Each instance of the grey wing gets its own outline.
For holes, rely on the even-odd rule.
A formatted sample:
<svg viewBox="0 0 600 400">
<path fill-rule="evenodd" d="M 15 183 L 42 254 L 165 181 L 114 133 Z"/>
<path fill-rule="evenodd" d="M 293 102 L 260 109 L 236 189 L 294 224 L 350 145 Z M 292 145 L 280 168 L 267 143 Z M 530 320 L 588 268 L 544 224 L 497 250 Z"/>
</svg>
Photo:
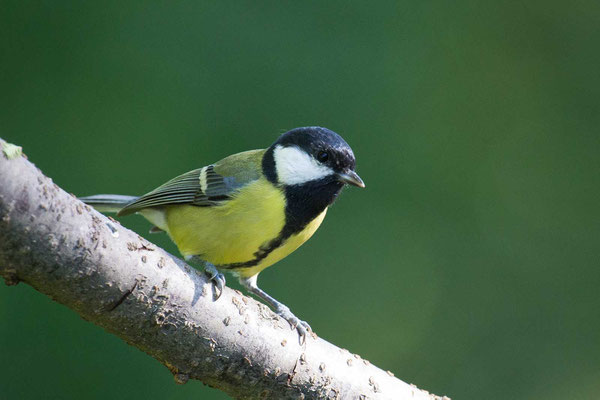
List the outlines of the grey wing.
<svg viewBox="0 0 600 400">
<path fill-rule="evenodd" d="M 210 165 L 205 167 L 188 172 L 177 177 L 169 181 L 152 191 L 136 199 L 128 204 L 117 213 L 120 216 L 131 214 L 146 208 L 163 206 L 177 204 L 188 204 L 198 206 L 214 206 L 220 204 L 229 199 L 231 194 L 241 187 L 246 185 L 249 181 L 239 182 L 233 177 L 228 177 L 217 174 L 214 170 L 214 165 Z"/>
</svg>

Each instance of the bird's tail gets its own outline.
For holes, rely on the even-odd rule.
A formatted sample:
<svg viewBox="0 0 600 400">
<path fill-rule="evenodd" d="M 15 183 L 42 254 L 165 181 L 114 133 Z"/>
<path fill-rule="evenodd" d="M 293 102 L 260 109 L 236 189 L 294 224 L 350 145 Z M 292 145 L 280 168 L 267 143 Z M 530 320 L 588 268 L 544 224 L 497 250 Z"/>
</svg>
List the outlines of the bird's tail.
<svg viewBox="0 0 600 400">
<path fill-rule="evenodd" d="M 135 196 L 120 195 L 108 194 L 99 194 L 95 195 L 83 197 L 79 197 L 79 200 L 83 201 L 83 202 L 92 206 L 96 209 L 101 212 L 116 213 L 124 207 L 129 203 L 139 198 Z"/>
</svg>

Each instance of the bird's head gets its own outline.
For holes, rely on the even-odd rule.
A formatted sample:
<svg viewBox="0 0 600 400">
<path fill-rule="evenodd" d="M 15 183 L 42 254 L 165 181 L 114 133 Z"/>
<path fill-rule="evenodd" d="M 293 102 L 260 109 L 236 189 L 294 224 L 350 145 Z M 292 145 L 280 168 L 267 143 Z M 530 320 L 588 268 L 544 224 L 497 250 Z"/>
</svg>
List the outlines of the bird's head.
<svg viewBox="0 0 600 400">
<path fill-rule="evenodd" d="M 328 129 L 320 127 L 303 127 L 294 129 L 283 134 L 267 151 L 263 160 L 263 170 L 268 179 L 275 184 L 288 187 L 293 186 L 309 185 L 315 187 L 330 186 L 340 188 L 346 184 L 361 187 L 365 187 L 364 183 L 355 171 L 355 158 L 352 150 L 342 137 Z"/>
</svg>

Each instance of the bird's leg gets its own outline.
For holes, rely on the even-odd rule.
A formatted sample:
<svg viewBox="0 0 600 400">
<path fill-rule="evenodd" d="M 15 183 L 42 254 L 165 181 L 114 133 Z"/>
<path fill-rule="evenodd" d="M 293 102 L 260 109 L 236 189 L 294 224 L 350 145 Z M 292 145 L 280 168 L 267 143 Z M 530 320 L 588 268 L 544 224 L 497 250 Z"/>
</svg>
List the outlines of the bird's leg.
<svg viewBox="0 0 600 400">
<path fill-rule="evenodd" d="M 214 295 L 215 301 L 222 295 L 223 291 L 226 281 L 224 274 L 218 271 L 218 269 L 212 264 L 208 262 L 203 260 L 196 256 L 185 256 L 186 261 L 195 261 L 203 265 L 205 274 L 206 274 L 213 285 Z"/>
<path fill-rule="evenodd" d="M 288 321 L 292 329 L 296 329 L 299 333 L 300 345 L 304 344 L 307 331 L 312 331 L 312 330 L 308 323 L 297 318 L 290 310 L 287 306 L 273 298 L 257 286 L 257 275 L 246 278 L 240 278 L 240 283 L 249 291 L 262 299 L 274 309 L 275 313 Z"/>
</svg>

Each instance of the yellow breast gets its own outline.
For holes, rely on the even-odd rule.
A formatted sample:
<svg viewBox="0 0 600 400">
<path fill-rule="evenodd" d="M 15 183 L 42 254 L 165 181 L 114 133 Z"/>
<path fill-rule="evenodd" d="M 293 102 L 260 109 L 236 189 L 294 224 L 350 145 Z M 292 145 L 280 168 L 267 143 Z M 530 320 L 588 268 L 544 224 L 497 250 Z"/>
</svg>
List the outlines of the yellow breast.
<svg viewBox="0 0 600 400">
<path fill-rule="evenodd" d="M 262 177 L 240 190 L 232 199 L 219 206 L 201 207 L 186 205 L 173 205 L 165 208 L 166 230 L 184 256 L 196 255 L 209 262 L 216 265 L 243 263 L 254 259 L 257 251 L 279 235 L 285 223 L 285 194 Z M 287 256 L 313 235 L 325 216 L 325 210 L 302 231 L 290 237 L 279 247 L 274 250 L 256 265 L 234 270 L 242 276 L 251 276 Z"/>
<path fill-rule="evenodd" d="M 284 258 L 294 251 L 310 238 L 318 228 L 326 215 L 327 209 L 326 209 L 312 221 L 300 232 L 289 237 L 282 245 L 271 252 L 267 257 L 254 267 L 239 269 L 235 271 L 242 277 L 249 277 L 254 275 Z"/>
</svg>

